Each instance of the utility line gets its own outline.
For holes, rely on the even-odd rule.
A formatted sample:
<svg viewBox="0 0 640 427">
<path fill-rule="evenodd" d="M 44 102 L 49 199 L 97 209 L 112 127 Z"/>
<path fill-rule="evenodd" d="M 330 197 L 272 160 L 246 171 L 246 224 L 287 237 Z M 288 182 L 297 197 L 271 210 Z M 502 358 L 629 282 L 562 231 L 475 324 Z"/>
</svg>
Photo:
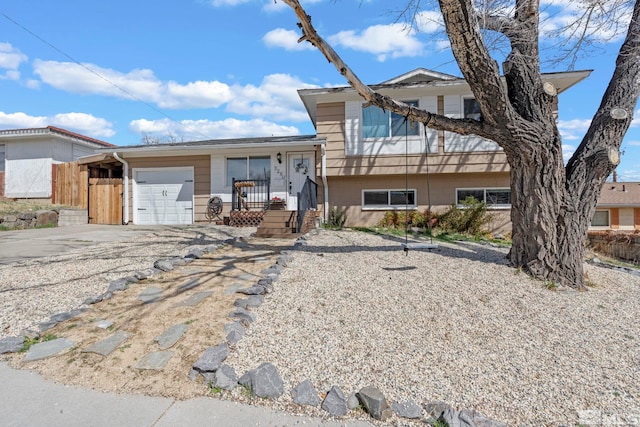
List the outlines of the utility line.
<svg viewBox="0 0 640 427">
<path fill-rule="evenodd" d="M 74 63 L 80 66 L 92 74 L 96 76 L 114 87 L 134 100 L 139 102 L 189 131 L 200 135 L 206 139 L 210 139 L 212 138 L 202 133 L 196 129 L 188 126 L 175 119 L 156 107 L 141 99 L 99 73 L 90 68 L 48 41 L 13 19 L 0 10 L 0 14 L 6 19 L 32 36 L 56 51 Z"/>
</svg>

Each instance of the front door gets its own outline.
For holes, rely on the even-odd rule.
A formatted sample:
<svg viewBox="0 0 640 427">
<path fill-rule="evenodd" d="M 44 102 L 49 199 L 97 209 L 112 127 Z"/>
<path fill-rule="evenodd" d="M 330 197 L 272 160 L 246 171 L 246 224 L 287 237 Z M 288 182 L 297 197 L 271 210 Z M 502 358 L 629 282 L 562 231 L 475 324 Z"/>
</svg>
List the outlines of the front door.
<svg viewBox="0 0 640 427">
<path fill-rule="evenodd" d="M 297 195 L 301 190 L 305 182 L 307 177 L 315 181 L 315 152 L 304 152 L 300 153 L 288 153 L 288 191 L 287 210 L 297 210 Z"/>
</svg>

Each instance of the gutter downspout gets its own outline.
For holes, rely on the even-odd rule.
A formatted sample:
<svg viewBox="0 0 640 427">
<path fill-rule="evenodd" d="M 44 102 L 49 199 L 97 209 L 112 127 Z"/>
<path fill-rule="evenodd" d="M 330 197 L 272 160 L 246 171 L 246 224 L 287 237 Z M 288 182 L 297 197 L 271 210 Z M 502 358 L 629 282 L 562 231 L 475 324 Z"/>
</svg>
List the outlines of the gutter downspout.
<svg viewBox="0 0 640 427">
<path fill-rule="evenodd" d="M 323 143 L 321 146 L 321 175 L 323 184 L 324 194 L 324 222 L 327 223 L 329 216 L 329 201 L 328 199 L 329 195 L 329 191 L 326 173 L 326 147 Z"/>
<path fill-rule="evenodd" d="M 127 225 L 129 222 L 129 163 L 123 159 L 119 157 L 115 151 L 113 155 L 115 159 L 119 161 L 124 165 L 123 183 L 124 191 L 123 189 L 124 209 L 122 223 L 123 225 Z"/>
</svg>

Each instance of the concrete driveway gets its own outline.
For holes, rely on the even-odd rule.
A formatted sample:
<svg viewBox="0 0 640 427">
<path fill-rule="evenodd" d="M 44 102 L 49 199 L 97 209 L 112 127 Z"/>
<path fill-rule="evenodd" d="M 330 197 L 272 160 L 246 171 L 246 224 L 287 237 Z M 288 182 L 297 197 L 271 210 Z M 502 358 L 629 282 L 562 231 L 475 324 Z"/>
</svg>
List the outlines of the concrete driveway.
<svg viewBox="0 0 640 427">
<path fill-rule="evenodd" d="M 139 235 L 147 234 L 162 229 L 164 226 L 102 225 L 86 224 L 63 227 L 4 231 L 0 231 L 0 265 L 5 265 L 25 260 L 57 255 L 73 249 L 95 245 L 100 243 L 124 240 L 129 240 Z"/>
</svg>

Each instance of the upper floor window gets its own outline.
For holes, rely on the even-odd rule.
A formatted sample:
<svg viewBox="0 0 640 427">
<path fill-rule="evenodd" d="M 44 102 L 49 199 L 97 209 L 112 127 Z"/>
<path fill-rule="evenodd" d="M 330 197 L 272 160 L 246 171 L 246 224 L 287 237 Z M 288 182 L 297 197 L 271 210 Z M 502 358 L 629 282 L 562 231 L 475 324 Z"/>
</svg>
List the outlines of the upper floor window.
<svg viewBox="0 0 640 427">
<path fill-rule="evenodd" d="M 484 202 L 489 206 L 496 207 L 509 207 L 511 204 L 511 190 L 507 188 L 475 188 L 471 189 L 456 189 L 456 202 L 459 206 L 468 197 L 472 197 L 479 201 Z"/>
<path fill-rule="evenodd" d="M 252 156 L 248 157 L 244 157 L 226 158 L 226 176 L 227 186 L 232 186 L 232 179 L 241 180 L 261 180 L 270 179 L 271 169 L 271 160 L 270 156 Z"/>
<path fill-rule="evenodd" d="M 475 98 L 463 98 L 463 104 L 464 118 L 468 118 L 480 121 L 482 117 L 479 105 Z"/>
<path fill-rule="evenodd" d="M 405 126 L 405 117 L 389 111 L 384 110 L 377 106 L 372 105 L 362 109 L 362 134 L 363 138 L 383 138 L 410 135 L 420 135 L 419 124 L 410 120 Z M 418 107 L 418 100 L 402 101 L 413 107 Z"/>
</svg>

